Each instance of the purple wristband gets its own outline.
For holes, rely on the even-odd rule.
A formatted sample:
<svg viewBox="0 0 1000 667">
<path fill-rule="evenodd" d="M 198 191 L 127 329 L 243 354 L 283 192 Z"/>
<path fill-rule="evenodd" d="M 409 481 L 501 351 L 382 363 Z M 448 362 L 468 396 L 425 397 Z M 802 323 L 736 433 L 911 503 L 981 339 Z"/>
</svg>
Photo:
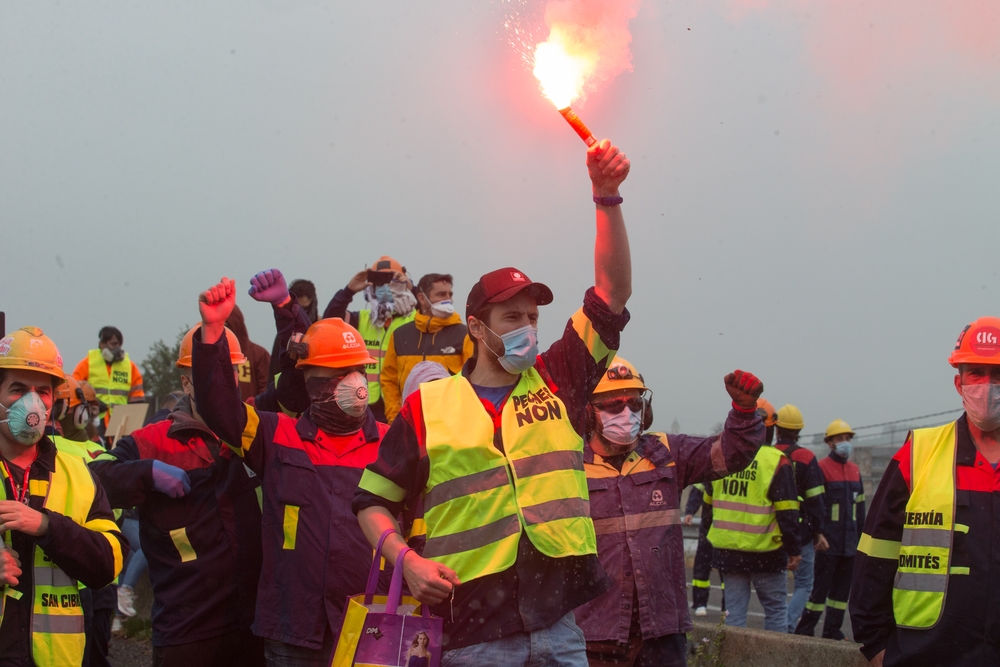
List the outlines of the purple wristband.
<svg viewBox="0 0 1000 667">
<path fill-rule="evenodd" d="M 593 199 L 594 203 L 607 207 L 619 205 L 623 203 L 623 198 L 619 196 L 602 197 L 594 196 Z"/>
</svg>

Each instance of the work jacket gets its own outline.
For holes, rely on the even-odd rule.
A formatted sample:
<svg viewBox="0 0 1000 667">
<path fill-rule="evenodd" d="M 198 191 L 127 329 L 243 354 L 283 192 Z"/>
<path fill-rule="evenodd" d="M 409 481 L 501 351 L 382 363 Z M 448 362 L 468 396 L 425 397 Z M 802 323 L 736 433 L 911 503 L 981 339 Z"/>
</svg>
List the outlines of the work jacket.
<svg viewBox="0 0 1000 667">
<path fill-rule="evenodd" d="M 226 337 L 211 345 L 203 344 L 197 331 L 193 351 L 193 373 L 196 396 L 207 396 L 203 404 L 207 423 L 263 482 L 263 560 L 253 632 L 261 637 L 312 649 L 322 649 L 326 634 L 337 635 L 347 597 L 364 591 L 373 552 L 351 510 L 351 499 L 365 466 L 376 458 L 381 437 L 388 427 L 376 421 L 370 411 L 363 427 L 352 435 L 329 436 L 318 429 L 307 412 L 299 419 L 242 404 L 232 374 Z"/>
<path fill-rule="evenodd" d="M 551 626 L 568 612 L 604 592 L 612 584 L 601 570 L 597 555 L 553 557 L 546 555 L 547 544 L 534 545 L 532 532 L 523 530 L 525 523 L 510 526 L 520 534 L 514 565 L 458 585 L 453 600 L 431 607 L 433 614 L 445 617 L 443 648 L 449 650 Z M 614 314 L 592 288 L 586 294 L 583 307 L 568 321 L 561 338 L 538 356 L 531 372 L 538 375 L 565 409 L 558 417 L 545 405 L 546 424 L 568 420 L 577 434 L 583 434 L 588 399 L 611 363 L 629 314 Z M 367 468 L 355 494 L 353 509 L 355 513 L 372 506 L 384 507 L 394 516 L 428 498 L 433 466 L 431 434 L 428 428 L 428 415 L 440 415 L 447 405 L 424 406 L 425 388 L 456 381 L 448 378 L 425 384 L 407 398 L 400 413 L 384 437 L 376 461 Z M 498 410 L 489 389 L 472 386 L 480 400 L 473 410 L 492 419 L 493 441 L 484 445 L 478 437 L 474 440 L 477 450 L 489 447 L 502 452 L 509 427 L 505 414 L 510 396 L 495 401 L 504 409 Z M 553 458 L 561 463 L 559 476 L 564 476 L 563 458 L 573 457 L 562 450 Z M 463 367 L 463 377 L 471 377 L 475 363 L 475 356 Z M 455 516 L 456 526 L 467 521 L 466 512 Z M 561 435 L 553 443 L 554 454 L 563 441 Z M 479 509 L 472 503 L 467 511 L 475 514 Z M 542 405 L 531 402 L 533 412 L 536 406 L 541 416 Z M 521 381 L 519 377 L 512 376 L 512 383 Z M 518 385 L 512 384 L 508 391 L 513 392 Z"/>
<path fill-rule="evenodd" d="M 100 483 L 94 478 L 81 458 L 59 452 L 48 436 L 37 442 L 38 454 L 29 471 L 28 506 L 47 515 L 49 520 L 48 532 L 43 537 L 33 537 L 17 531 L 4 531 L 3 545 L 18 552 L 22 572 L 17 586 L 3 585 L 0 594 L 0 667 L 58 667 L 81 664 L 85 647 L 84 614 L 79 595 L 80 585 L 99 589 L 110 584 L 120 571 L 129 547 L 117 527 Z M 14 498 L 14 487 L 0 465 L 0 502 Z M 24 474 L 12 468 L 19 488 Z"/>
<path fill-rule="evenodd" d="M 192 416 L 189 399 L 185 398 L 166 420 L 150 424 L 121 439 L 115 448 L 91 463 L 91 468 L 100 478 L 114 507 L 137 509 L 142 550 L 148 562 L 154 597 L 152 612 L 153 643 L 156 647 L 192 643 L 251 628 L 261 561 L 260 508 L 258 502 L 259 479 L 227 448 L 222 446 L 215 433 Z M 153 483 L 154 460 L 183 469 L 187 473 L 192 487 L 184 497 L 172 498 L 155 490 Z"/>
<path fill-rule="evenodd" d="M 850 557 L 855 555 L 865 517 L 865 498 L 863 484 L 858 466 L 832 452 L 826 457 L 818 461 L 823 474 L 825 491 L 824 501 L 827 512 L 825 523 L 824 534 L 829 543 L 829 548 L 825 553 L 831 556 L 841 556 Z"/>
<path fill-rule="evenodd" d="M 778 439 L 774 447 L 785 454 L 791 462 L 793 467 L 797 492 L 800 503 L 799 519 L 800 523 L 799 544 L 806 545 L 824 532 L 824 522 L 826 514 L 824 495 L 823 476 L 816 457 L 811 451 L 793 442 Z"/>
<path fill-rule="evenodd" d="M 644 434 L 619 470 L 587 446 L 584 459 L 601 566 L 615 584 L 608 592 L 576 609 L 576 619 L 588 641 L 606 641 L 629 642 L 634 599 L 638 600 L 638 614 L 642 637 L 648 639 L 691 630 L 692 626 L 688 612 L 683 545 L 679 507 L 682 489 L 691 483 L 709 482 L 741 469 L 751 462 L 764 437 L 764 427 L 756 413 L 731 410 L 722 435 L 702 438 L 684 435 Z"/>
<path fill-rule="evenodd" d="M 453 375 L 458 374 L 467 359 L 471 358 L 474 348 L 465 326 L 457 312 L 447 319 L 416 313 L 413 321 L 403 324 L 393 331 L 388 342 L 380 374 L 380 381 L 387 422 L 391 423 L 401 408 L 403 388 L 410 373 L 415 365 L 423 361 L 439 362 Z"/>
<path fill-rule="evenodd" d="M 863 644 L 862 653 L 869 658 L 885 649 L 884 665 L 969 667 L 1000 664 L 1000 575 L 1000 550 L 995 546 L 1000 527 L 1000 473 L 977 451 L 964 414 L 957 421 L 939 428 L 915 430 L 891 460 L 873 497 L 855 560 L 854 577 L 849 605 L 855 640 Z M 914 437 L 948 446 L 938 461 L 921 454 L 922 466 L 915 459 Z M 921 623 L 934 623 L 930 627 L 918 628 Z M 942 462 L 951 454 L 951 466 Z"/>
</svg>

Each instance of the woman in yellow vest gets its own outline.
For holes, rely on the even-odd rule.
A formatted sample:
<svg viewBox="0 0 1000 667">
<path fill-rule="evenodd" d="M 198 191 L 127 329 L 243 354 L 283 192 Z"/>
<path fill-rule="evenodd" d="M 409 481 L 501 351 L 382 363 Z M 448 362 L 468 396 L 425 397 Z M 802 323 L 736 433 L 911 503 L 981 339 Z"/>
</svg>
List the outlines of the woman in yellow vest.
<svg viewBox="0 0 1000 667">
<path fill-rule="evenodd" d="M 423 384 L 406 401 L 380 445 L 378 460 L 366 467 L 352 506 L 373 546 L 386 530 L 399 530 L 395 518 L 407 506 L 423 503 L 426 537 L 421 556 L 405 559 L 404 574 L 415 597 L 445 619 L 441 667 L 544 664 L 587 666 L 585 642 L 571 610 L 603 593 L 611 584 L 599 565 L 584 466 L 583 438 L 587 401 L 612 360 L 628 316 L 624 306 L 631 292 L 631 264 L 618 187 L 630 169 L 625 156 L 606 140 L 588 150 L 587 162 L 593 184 L 597 223 L 595 287 L 587 291 L 582 308 L 568 321 L 560 340 L 539 355 L 537 343 L 538 307 L 552 302 L 552 291 L 511 267 L 485 273 L 473 287 L 466 302 L 467 325 L 478 350 L 459 375 Z M 406 543 L 398 532 L 385 540 L 383 555 L 393 563 Z"/>
<path fill-rule="evenodd" d="M 974 667 L 1000 664 L 998 582 L 1000 578 L 1000 472 L 996 471 L 1000 460 L 1000 317 L 982 317 L 968 325 L 962 332 L 948 361 L 958 371 L 953 382 L 966 412 L 955 421 L 936 427 L 915 429 L 890 462 L 878 486 L 858 546 L 849 606 L 855 639 L 863 644 L 862 653 L 875 665 Z"/>
<path fill-rule="evenodd" d="M 0 562 L 0 661 L 49 667 L 81 664 L 85 649 L 84 613 L 80 600 L 80 585 L 95 589 L 108 585 L 119 574 L 127 550 L 100 484 L 93 478 L 83 458 L 58 451 L 51 439 L 43 435 L 52 405 L 56 386 L 63 381 L 62 358 L 53 342 L 39 328 L 25 327 L 0 340 L 0 498 L 0 534 L 3 540 Z"/>
</svg>

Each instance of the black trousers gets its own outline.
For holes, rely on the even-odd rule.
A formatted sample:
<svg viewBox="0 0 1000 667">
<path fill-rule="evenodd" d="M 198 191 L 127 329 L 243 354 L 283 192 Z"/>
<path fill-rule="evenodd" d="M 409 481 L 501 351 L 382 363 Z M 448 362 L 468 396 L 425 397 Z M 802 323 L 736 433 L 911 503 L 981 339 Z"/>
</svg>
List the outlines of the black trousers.
<svg viewBox="0 0 1000 667">
<path fill-rule="evenodd" d="M 713 552 L 713 548 L 707 537 L 705 531 L 701 531 L 699 535 L 698 544 L 693 568 L 692 585 L 692 608 L 706 607 L 709 601 L 711 564 Z M 724 590 L 721 609 L 725 610 Z M 719 580 L 723 581 L 722 571 L 719 571 Z"/>
<path fill-rule="evenodd" d="M 813 588 L 805 609 L 794 633 L 813 636 L 817 623 L 825 608 L 826 615 L 822 633 L 823 638 L 842 639 L 841 629 L 850 592 L 854 565 L 854 557 L 830 555 L 820 552 L 816 554 Z"/>
<path fill-rule="evenodd" d="M 152 667 L 264 667 L 264 639 L 252 634 L 249 630 L 239 631 L 208 639 L 179 645 L 153 647 L 152 660 Z"/>
</svg>

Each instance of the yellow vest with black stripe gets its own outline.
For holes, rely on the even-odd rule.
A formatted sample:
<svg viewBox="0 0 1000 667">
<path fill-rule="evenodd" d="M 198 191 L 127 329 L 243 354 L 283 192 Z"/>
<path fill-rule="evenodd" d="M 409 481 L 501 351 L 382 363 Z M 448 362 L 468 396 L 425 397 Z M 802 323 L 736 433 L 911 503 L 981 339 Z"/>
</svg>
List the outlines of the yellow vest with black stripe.
<svg viewBox="0 0 1000 667">
<path fill-rule="evenodd" d="M 707 538 L 714 548 L 762 553 L 781 549 L 782 538 L 777 521 L 776 509 L 797 509 L 799 503 L 793 500 L 774 503 L 767 496 L 776 470 L 784 454 L 773 446 L 762 446 L 749 466 L 744 470 L 712 483 L 710 494 L 712 510 L 712 522 Z"/>
<path fill-rule="evenodd" d="M 366 373 L 368 384 L 369 404 L 375 404 L 381 397 L 380 375 L 383 362 L 391 335 L 395 330 L 404 324 L 414 321 L 416 310 L 404 317 L 399 316 L 393 317 L 388 328 L 384 327 L 377 327 L 371 318 L 371 311 L 363 308 L 358 314 L 358 330 L 364 341 L 369 355 L 377 361 L 366 365 Z"/>
<path fill-rule="evenodd" d="M 99 399 L 109 406 L 127 404 L 131 389 L 131 370 L 132 366 L 129 355 L 125 353 L 123 359 L 112 364 L 110 374 L 100 349 L 93 349 L 88 352 L 88 381 L 94 389 Z"/>
<path fill-rule="evenodd" d="M 553 558 L 596 554 L 596 538 L 589 510 L 589 496 L 583 461 L 583 441 L 572 425 L 565 407 L 534 368 L 523 373 L 500 414 L 503 452 L 494 445 L 494 423 L 467 379 L 460 375 L 420 385 L 429 475 L 423 499 L 427 538 L 423 556 L 449 566 L 463 582 L 505 570 L 515 563 L 522 529 L 540 552 Z"/>
<path fill-rule="evenodd" d="M 912 629 L 928 629 L 936 625 L 942 614 L 949 578 L 953 537 L 955 526 L 957 438 L 956 422 L 937 427 L 913 430 L 911 445 L 911 493 L 905 509 L 903 532 L 898 554 L 898 568 L 893 589 L 893 609 L 897 627 Z"/>
<path fill-rule="evenodd" d="M 84 612 L 80 603 L 79 584 L 47 558 L 42 549 L 35 546 L 33 557 L 33 603 L 31 613 L 31 647 L 33 663 L 41 667 L 61 667 L 65 665 L 78 665 L 82 663 L 86 641 L 84 631 Z M 57 451 L 55 457 L 55 470 L 48 480 L 30 480 L 30 495 L 45 495 L 44 507 L 69 518 L 80 525 L 85 525 L 95 496 L 95 484 L 83 459 Z M 0 624 L 3 616 L 3 601 L 14 592 L 5 587 L 4 595 L 0 600 Z M 5 486 L 0 483 L 0 500 L 7 500 Z M 10 531 L 4 533 L 4 544 L 10 547 Z M 120 555 L 117 555 L 116 567 L 120 569 Z M 26 561 L 26 554 L 21 554 L 22 563 Z M 108 520 L 109 528 L 114 528 L 114 524 Z"/>
</svg>

